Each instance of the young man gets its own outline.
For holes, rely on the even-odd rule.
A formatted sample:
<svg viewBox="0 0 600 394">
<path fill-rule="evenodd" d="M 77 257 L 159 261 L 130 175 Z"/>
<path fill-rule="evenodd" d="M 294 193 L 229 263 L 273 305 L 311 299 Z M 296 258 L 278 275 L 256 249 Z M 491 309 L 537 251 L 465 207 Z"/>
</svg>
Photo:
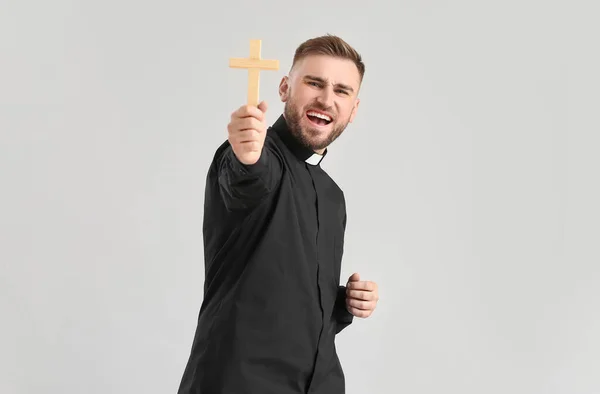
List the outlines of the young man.
<svg viewBox="0 0 600 394">
<path fill-rule="evenodd" d="M 217 150 L 207 176 L 204 221 L 205 270 L 204 296 L 192 349 L 179 389 L 178 394 L 344 394 L 345 388 L 344 376 L 335 348 L 335 336 L 352 322 L 354 316 L 363 318 L 372 314 L 378 300 L 378 290 L 375 282 L 361 281 L 358 274 L 352 275 L 345 286 L 339 285 L 346 221 L 346 210 L 343 192 L 320 166 L 329 146 L 355 117 L 359 103 L 358 94 L 364 73 L 364 66 L 359 54 L 340 38 L 329 35 L 308 40 L 297 48 L 289 75 L 282 79 L 278 93 L 286 106 L 283 115 L 268 129 L 265 123 L 266 102 L 254 107 L 244 106 L 233 112 L 228 128 L 228 140 Z"/>
</svg>

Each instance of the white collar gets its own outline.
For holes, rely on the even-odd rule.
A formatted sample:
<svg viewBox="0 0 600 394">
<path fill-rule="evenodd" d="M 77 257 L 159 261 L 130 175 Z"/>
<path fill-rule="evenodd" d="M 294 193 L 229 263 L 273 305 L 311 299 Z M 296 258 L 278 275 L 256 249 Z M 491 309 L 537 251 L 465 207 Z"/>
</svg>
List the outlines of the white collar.
<svg viewBox="0 0 600 394">
<path fill-rule="evenodd" d="M 304 161 L 307 163 L 313 165 L 317 165 L 320 163 L 324 156 L 317 153 L 315 153 L 313 154 Z"/>
</svg>

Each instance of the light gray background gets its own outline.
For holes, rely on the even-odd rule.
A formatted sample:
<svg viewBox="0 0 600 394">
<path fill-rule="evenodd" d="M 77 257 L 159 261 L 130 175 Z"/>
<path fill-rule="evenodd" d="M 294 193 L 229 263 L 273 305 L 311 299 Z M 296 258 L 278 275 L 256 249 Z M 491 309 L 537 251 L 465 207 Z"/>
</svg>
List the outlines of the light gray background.
<svg viewBox="0 0 600 394">
<path fill-rule="evenodd" d="M 269 123 L 282 112 L 276 87 L 290 66 L 294 48 L 307 38 L 326 33 L 339 34 L 363 54 L 367 68 L 357 120 L 331 148 L 324 165 L 346 193 L 349 218 L 342 281 L 354 271 L 380 284 L 381 302 L 372 318 L 357 321 L 338 337 L 338 349 L 347 377 L 348 393 L 473 394 L 598 394 L 600 390 L 600 202 L 598 4 L 592 1 L 406 1 L 387 5 L 382 1 L 309 2 L 253 1 L 1 1 L 0 16 L 0 390 L 3 394 L 74 393 L 175 393 L 192 344 L 203 284 L 202 216 L 205 173 L 216 147 L 224 141 L 230 113 L 246 101 L 246 72 L 228 68 L 228 58 L 247 56 L 249 38 L 263 39 L 263 57 L 281 60 L 279 72 L 262 72 L 261 97 L 270 103 Z"/>
</svg>

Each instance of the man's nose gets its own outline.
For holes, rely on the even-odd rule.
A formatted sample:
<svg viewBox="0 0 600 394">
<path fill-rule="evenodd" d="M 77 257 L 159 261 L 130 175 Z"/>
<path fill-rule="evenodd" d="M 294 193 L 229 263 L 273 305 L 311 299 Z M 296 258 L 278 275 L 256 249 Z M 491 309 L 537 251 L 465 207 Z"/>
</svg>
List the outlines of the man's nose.
<svg viewBox="0 0 600 394">
<path fill-rule="evenodd" d="M 329 108 L 333 106 L 334 102 L 333 97 L 334 99 L 334 93 L 332 88 L 331 87 L 327 87 L 321 90 L 321 94 L 319 96 L 319 101 L 324 107 Z"/>
</svg>

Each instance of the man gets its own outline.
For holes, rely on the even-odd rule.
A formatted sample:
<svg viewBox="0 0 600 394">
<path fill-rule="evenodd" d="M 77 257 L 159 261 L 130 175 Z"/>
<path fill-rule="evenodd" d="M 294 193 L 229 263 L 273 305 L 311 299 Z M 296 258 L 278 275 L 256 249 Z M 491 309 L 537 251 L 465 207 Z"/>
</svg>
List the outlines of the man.
<svg viewBox="0 0 600 394">
<path fill-rule="evenodd" d="M 178 393 L 227 394 L 344 394 L 345 378 L 335 348 L 335 336 L 352 322 L 353 317 L 367 317 L 372 313 L 378 300 L 378 286 L 353 274 L 345 286 L 339 285 L 346 221 L 346 210 L 343 192 L 320 166 L 329 146 L 355 117 L 359 103 L 358 94 L 364 73 L 364 67 L 360 55 L 340 38 L 329 35 L 306 41 L 297 48 L 289 75 L 282 79 L 278 92 L 285 107 L 283 115 L 268 129 L 265 124 L 266 102 L 254 107 L 244 106 L 233 112 L 228 128 L 228 139 L 217 150 L 207 175 L 204 222 L 205 271 L 204 296 L 192 349 Z"/>
</svg>

